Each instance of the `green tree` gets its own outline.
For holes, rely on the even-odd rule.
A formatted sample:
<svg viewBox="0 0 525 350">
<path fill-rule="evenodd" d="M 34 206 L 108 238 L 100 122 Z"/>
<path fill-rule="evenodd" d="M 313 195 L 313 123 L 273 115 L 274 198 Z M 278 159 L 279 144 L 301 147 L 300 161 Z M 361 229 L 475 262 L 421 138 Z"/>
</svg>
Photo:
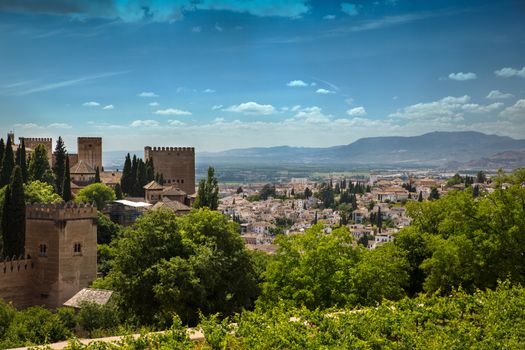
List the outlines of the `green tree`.
<svg viewBox="0 0 525 350">
<path fill-rule="evenodd" d="M 312 192 L 307 186 L 304 191 L 304 197 L 307 199 L 311 197 L 313 193 Z"/>
<path fill-rule="evenodd" d="M 436 200 L 440 198 L 439 192 L 438 192 L 437 188 L 433 187 L 430 192 L 428 199 L 431 200 Z"/>
<path fill-rule="evenodd" d="M 109 187 L 101 183 L 95 183 L 87 186 L 81 189 L 78 193 L 75 198 L 75 202 L 80 203 L 95 203 L 98 210 L 101 211 L 104 207 L 106 203 L 110 201 L 115 200 L 115 194 L 113 190 Z"/>
<path fill-rule="evenodd" d="M 100 170 L 98 166 L 97 166 L 95 170 L 94 184 L 95 183 L 101 183 L 100 172 Z"/>
<path fill-rule="evenodd" d="M 3 157 L 5 152 L 5 143 L 3 138 L 0 138 L 0 167 L 3 161 Z"/>
<path fill-rule="evenodd" d="M 208 175 L 206 180 L 202 179 L 199 183 L 198 191 L 197 196 L 194 203 L 194 208 L 198 208 L 207 207 L 212 210 L 217 210 L 218 206 L 219 199 L 218 195 L 219 191 L 218 181 L 214 174 L 214 168 L 210 166 L 208 169 Z"/>
<path fill-rule="evenodd" d="M 329 185 L 328 185 L 324 183 L 320 186 L 319 190 L 317 194 L 319 199 L 322 201 L 324 208 L 330 208 L 334 206 L 335 202 L 334 192 L 333 188 Z"/>
<path fill-rule="evenodd" d="M 108 244 L 115 238 L 119 236 L 121 230 L 121 226 L 111 221 L 109 217 L 102 213 L 98 211 L 97 230 L 97 244 Z"/>
<path fill-rule="evenodd" d="M 259 199 L 262 200 L 266 200 L 271 197 L 276 197 L 276 190 L 274 185 L 270 184 L 265 184 L 259 193 Z"/>
<path fill-rule="evenodd" d="M 236 192 L 238 194 L 244 193 L 243 192 L 243 188 L 240 186 L 239 186 Z"/>
<path fill-rule="evenodd" d="M 121 179 L 121 187 L 123 192 L 127 194 L 131 194 L 133 179 L 132 181 L 131 166 L 131 160 L 129 152 L 126 156 Z"/>
<path fill-rule="evenodd" d="M 43 203 L 58 203 L 62 201 L 62 198 L 54 191 L 54 187 L 52 185 L 36 180 L 24 184 L 24 188 L 25 200 L 26 204 Z"/>
<path fill-rule="evenodd" d="M 478 171 L 476 175 L 476 182 L 479 183 L 485 183 L 487 179 L 485 173 L 482 171 Z"/>
<path fill-rule="evenodd" d="M 44 145 L 40 144 L 35 147 L 32 153 L 30 160 L 29 167 L 29 178 L 32 182 L 36 180 L 54 185 L 54 181 L 53 174 L 50 168 L 49 161 L 47 156 L 47 152 Z"/>
<path fill-rule="evenodd" d="M 258 291 L 255 280 L 255 273 L 251 261 L 237 232 L 237 225 L 222 214 L 205 208 L 192 211 L 188 216 L 178 217 L 170 210 L 153 210 L 138 219 L 130 231 L 121 238 L 114 241 L 115 255 L 111 271 L 104 282 L 120 294 L 123 309 L 132 317 L 142 322 L 164 324 L 170 323 L 174 313 L 178 314 L 185 323 L 196 324 L 199 310 L 205 315 L 219 312 L 225 316 L 251 306 Z"/>
<path fill-rule="evenodd" d="M 12 175 L 15 164 L 14 156 L 13 152 L 11 136 L 9 134 L 6 144 L 2 160 L 0 174 L 0 187 L 2 187 L 9 184 L 11 180 L 11 175 Z"/>
<path fill-rule="evenodd" d="M 72 200 L 71 182 L 70 169 L 69 157 L 67 156 L 66 155 L 65 166 L 65 171 L 63 179 L 63 185 L 62 190 L 63 192 L 62 197 L 65 202 L 68 202 Z"/>
<path fill-rule="evenodd" d="M 115 195 L 117 200 L 123 199 L 124 198 L 123 193 L 121 187 L 121 186 L 118 182 L 115 186 Z"/>
<path fill-rule="evenodd" d="M 11 177 L 11 182 L 6 190 L 5 195 L 2 216 L 3 247 L 5 256 L 19 256 L 24 255 L 25 235 L 25 225 L 26 209 L 23 182 L 20 166 L 16 166 Z"/>
<path fill-rule="evenodd" d="M 423 195 L 421 190 L 419 193 L 418 200 L 418 202 L 422 202 L 423 200 Z"/>
<path fill-rule="evenodd" d="M 59 195 L 63 195 L 63 189 L 65 172 L 67 152 L 63 141 L 60 135 L 57 141 L 54 154 L 55 160 L 54 158 L 53 174 L 54 172 L 55 187 L 56 191 Z"/>
</svg>

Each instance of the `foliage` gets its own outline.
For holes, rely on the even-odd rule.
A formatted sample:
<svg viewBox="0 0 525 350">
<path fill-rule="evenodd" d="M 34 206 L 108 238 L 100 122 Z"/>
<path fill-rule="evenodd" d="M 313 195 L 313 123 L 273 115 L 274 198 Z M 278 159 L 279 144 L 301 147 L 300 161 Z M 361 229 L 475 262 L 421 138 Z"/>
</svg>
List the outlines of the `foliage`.
<svg viewBox="0 0 525 350">
<path fill-rule="evenodd" d="M 334 206 L 335 204 L 334 190 L 333 189 L 329 184 L 323 183 L 321 185 L 317 194 L 318 198 L 322 201 L 324 209 L 325 208 L 330 208 Z"/>
<path fill-rule="evenodd" d="M 107 305 L 101 305 L 89 302 L 83 303 L 77 317 L 78 319 L 78 325 L 84 330 L 90 332 L 100 329 L 110 329 L 118 326 L 120 322 L 120 313 L 118 309 L 111 300 Z"/>
<path fill-rule="evenodd" d="M 54 192 L 54 187 L 49 184 L 36 180 L 24 184 L 25 200 L 26 204 L 43 203 L 58 203 L 62 201 L 62 198 L 58 194 Z"/>
<path fill-rule="evenodd" d="M 97 244 L 109 244 L 113 239 L 119 235 L 122 228 L 121 226 L 111 221 L 109 217 L 99 211 L 98 213 L 97 228 Z"/>
<path fill-rule="evenodd" d="M 63 200 L 67 202 L 71 201 L 72 199 L 71 183 L 70 168 L 69 157 L 66 156 L 65 165 L 65 172 L 63 181 L 62 194 Z"/>
<path fill-rule="evenodd" d="M 12 173 L 15 165 L 15 161 L 13 152 L 13 148 L 12 148 L 14 140 L 11 140 L 11 135 L 8 135 L 6 145 L 2 155 L 0 155 L 1 159 L 0 180 L 0 187 L 2 187 L 9 184 L 11 180 Z"/>
<path fill-rule="evenodd" d="M 1 224 L 2 230 L 4 256 L 14 256 L 18 257 L 24 255 L 25 235 L 25 227 L 26 209 L 23 182 L 21 168 L 16 165 L 11 178 L 11 182 L 5 190 Z"/>
<path fill-rule="evenodd" d="M 185 323 L 196 323 L 199 309 L 204 315 L 218 312 L 227 315 L 251 305 L 258 292 L 255 273 L 250 259 L 237 232 L 237 225 L 221 214 L 207 209 L 193 210 L 188 216 L 178 217 L 169 210 L 154 210 L 139 218 L 131 229 L 113 243 L 115 255 L 110 273 L 100 284 L 118 291 L 121 297 L 121 306 L 129 318 L 133 318 L 142 323 L 153 323 L 164 325 L 170 322 L 173 314 L 178 314 Z"/>
<path fill-rule="evenodd" d="M 66 172 L 66 162 L 67 154 L 65 146 L 63 141 L 60 135 L 57 141 L 54 153 L 54 163 L 53 170 L 55 181 L 55 189 L 58 194 L 63 195 L 64 189 L 64 179 Z"/>
<path fill-rule="evenodd" d="M 54 184 L 54 179 L 53 174 L 50 168 L 49 161 L 46 150 L 44 145 L 40 144 L 35 147 L 32 153 L 29 164 L 29 180 L 33 181 L 37 180 L 48 183 L 52 185 Z"/>
<path fill-rule="evenodd" d="M 115 200 L 115 194 L 113 190 L 109 187 L 101 183 L 94 183 L 85 187 L 80 190 L 75 198 L 75 202 L 80 203 L 95 203 L 98 210 L 102 210 L 107 202 Z"/>
<path fill-rule="evenodd" d="M 270 184 L 265 184 L 261 190 L 259 192 L 259 199 L 262 200 L 266 200 L 271 197 L 275 198 L 276 196 L 276 191 L 275 186 L 274 186 Z"/>
<path fill-rule="evenodd" d="M 207 179 L 202 179 L 199 183 L 197 195 L 194 204 L 194 208 L 200 208 L 207 207 L 212 210 L 217 210 L 219 201 L 219 195 L 218 197 L 219 190 L 218 181 L 214 174 L 215 171 L 213 167 L 208 167 Z"/>
</svg>

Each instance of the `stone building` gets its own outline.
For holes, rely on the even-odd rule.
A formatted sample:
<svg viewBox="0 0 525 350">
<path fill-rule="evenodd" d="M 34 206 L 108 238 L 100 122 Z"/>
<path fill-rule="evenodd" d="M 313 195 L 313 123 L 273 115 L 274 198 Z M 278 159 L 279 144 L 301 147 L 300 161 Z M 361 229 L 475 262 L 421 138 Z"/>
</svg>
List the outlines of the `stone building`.
<svg viewBox="0 0 525 350">
<path fill-rule="evenodd" d="M 50 165 L 52 164 L 53 158 L 53 149 L 52 138 L 33 138 L 19 137 L 19 141 L 21 144 L 23 140 L 26 149 L 26 153 L 30 153 L 40 144 L 44 145 L 45 149 L 46 149 L 48 158 Z M 14 143 L 14 134 L 11 135 L 13 135 L 12 140 Z"/>
<path fill-rule="evenodd" d="M 172 185 L 177 187 L 189 195 L 195 194 L 195 151 L 193 147 L 155 147 L 145 146 L 144 151 L 146 160 L 153 159 L 153 164 L 156 172 L 163 175 L 164 181 L 164 185 Z"/>
<path fill-rule="evenodd" d="M 82 289 L 86 287 L 96 278 L 97 268 L 97 211 L 95 206 L 79 204 L 53 204 L 26 206 L 26 226 L 25 257 L 0 259 L 0 298 L 13 303 L 14 307 L 21 308 L 36 305 L 43 305 L 50 308 L 55 308 L 60 306 Z"/>
</svg>

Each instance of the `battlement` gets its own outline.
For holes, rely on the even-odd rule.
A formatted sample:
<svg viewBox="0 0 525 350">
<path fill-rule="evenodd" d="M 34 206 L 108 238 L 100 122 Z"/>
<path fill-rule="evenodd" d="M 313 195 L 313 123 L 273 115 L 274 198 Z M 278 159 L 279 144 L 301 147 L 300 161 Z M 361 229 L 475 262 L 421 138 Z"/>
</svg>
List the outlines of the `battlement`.
<svg viewBox="0 0 525 350">
<path fill-rule="evenodd" d="M 3 274 L 13 273 L 17 272 L 21 272 L 34 269 L 34 263 L 29 255 L 26 259 L 22 256 L 23 257 L 8 259 L 10 258 L 0 259 L 0 276 Z"/>
<path fill-rule="evenodd" d="M 77 142 L 82 141 L 95 141 L 100 142 L 102 141 L 102 137 L 78 137 L 77 140 Z"/>
<path fill-rule="evenodd" d="M 19 137 L 20 142 L 21 141 L 23 140 L 25 142 L 52 142 L 52 138 L 33 138 L 23 137 Z"/>
<path fill-rule="evenodd" d="M 54 220 L 59 221 L 81 219 L 97 219 L 97 207 L 93 204 L 83 204 L 85 203 L 76 204 L 72 202 L 63 202 L 56 204 L 35 204 L 26 206 L 26 219 L 31 220 Z"/>
<path fill-rule="evenodd" d="M 172 151 L 179 152 L 185 152 L 194 153 L 195 151 L 194 147 L 153 147 L 147 146 L 146 145 L 145 150 L 149 152 L 174 152 Z"/>
</svg>

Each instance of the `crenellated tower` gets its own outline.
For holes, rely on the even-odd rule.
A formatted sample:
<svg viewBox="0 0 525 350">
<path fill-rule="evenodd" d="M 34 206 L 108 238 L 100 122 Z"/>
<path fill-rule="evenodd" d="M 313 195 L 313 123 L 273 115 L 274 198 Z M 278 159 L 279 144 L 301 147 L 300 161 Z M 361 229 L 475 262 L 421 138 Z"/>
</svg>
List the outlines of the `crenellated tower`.
<svg viewBox="0 0 525 350">
<path fill-rule="evenodd" d="M 195 193 L 195 149 L 192 147 L 154 147 L 146 146 L 144 149 L 145 155 L 145 159 L 153 159 L 153 161 L 155 172 L 162 174 L 165 182 L 164 184 L 168 186 L 176 186 L 185 192 L 190 195 Z"/>
</svg>

